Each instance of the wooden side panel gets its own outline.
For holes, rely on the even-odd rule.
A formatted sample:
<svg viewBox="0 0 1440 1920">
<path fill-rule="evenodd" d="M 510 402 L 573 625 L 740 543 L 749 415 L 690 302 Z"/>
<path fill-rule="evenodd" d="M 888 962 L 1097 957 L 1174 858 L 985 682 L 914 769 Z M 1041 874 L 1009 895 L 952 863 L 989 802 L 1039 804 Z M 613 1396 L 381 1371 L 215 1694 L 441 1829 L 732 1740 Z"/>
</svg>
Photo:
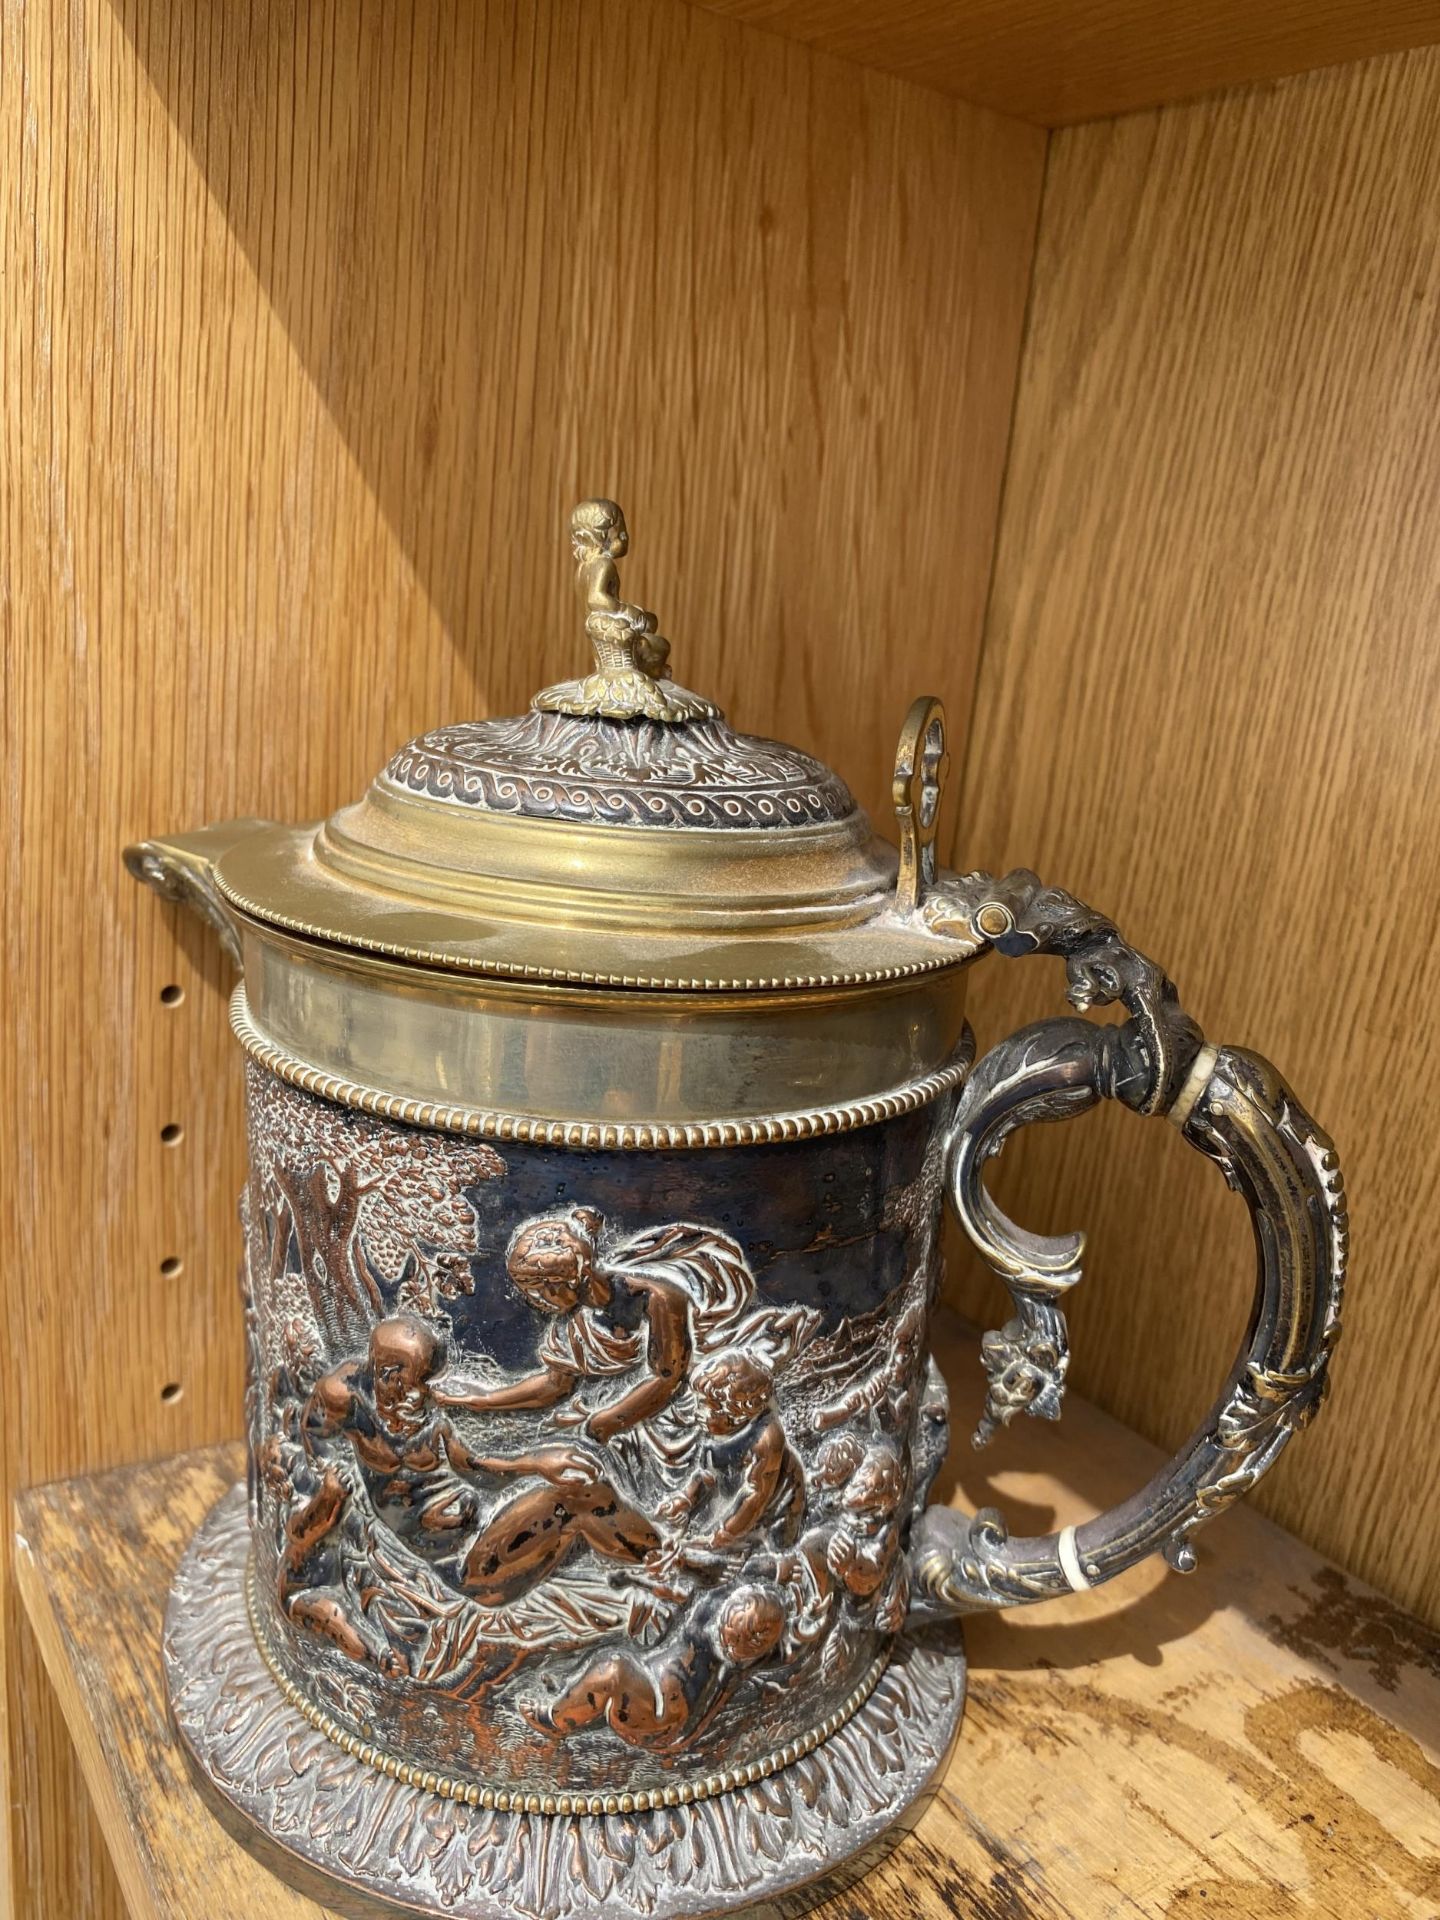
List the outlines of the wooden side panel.
<svg viewBox="0 0 1440 1920">
<path fill-rule="evenodd" d="M 1440 41 L 1440 5 L 1431 0 L 1207 0 L 1003 0 L 740 0 L 693 0 L 700 5 L 975 102 L 1051 126 L 1129 112 L 1225 88 Z"/>
<path fill-rule="evenodd" d="M 143 0 L 38 1 L 5 11 L 4 254 L 4 1028 L 0 1038 L 4 1501 L 16 1486 L 203 1443 L 238 1430 L 241 1356 L 234 1207 L 242 1170 L 238 1060 L 227 1035 L 225 970 L 210 936 L 122 875 L 126 839 L 246 812 L 307 818 L 352 797 L 396 742 L 443 719 L 513 709 L 584 654 L 560 530 L 574 497 L 617 494 L 631 515 L 634 590 L 663 612 L 683 678 L 719 695 L 738 724 L 779 728 L 843 766 L 878 806 L 899 722 L 939 634 L 962 714 L 977 655 L 1043 161 L 1043 135 L 663 0 L 174 9 Z M 83 1796 L 12 1602 L 7 1667 L 19 1914 L 93 1916 L 117 1911 L 77 1822 Z"/>
<path fill-rule="evenodd" d="M 1348 1175 L 1357 1256 L 1329 1410 L 1268 1481 L 1260 1504 L 1305 1538 L 1433 1621 L 1440 1617 L 1440 1516 L 1425 1491 L 1440 1477 L 1440 1431 L 1433 1414 L 1440 1342 L 1435 1209 L 1440 1186 L 1440 992 L 1435 975 L 1440 919 L 1440 113 L 1440 52 L 1429 51 L 1054 137 L 991 612 L 958 833 L 960 865 L 1029 865 L 1117 917 L 1132 940 L 1168 966 L 1209 1035 L 1269 1052 L 1338 1143 Z M 1252 1260 L 1242 1207 L 1168 1129 L 1116 1111 L 1017 1143 L 996 1190 L 1026 1224 L 1091 1228 L 1090 1272 L 1074 1307 L 1075 1381 L 1122 1418 L 1170 1446 L 1200 1417 L 1241 1329 Z M 977 975 L 972 1010 L 982 1040 L 1060 1006 L 1058 969 L 995 961 Z"/>
</svg>

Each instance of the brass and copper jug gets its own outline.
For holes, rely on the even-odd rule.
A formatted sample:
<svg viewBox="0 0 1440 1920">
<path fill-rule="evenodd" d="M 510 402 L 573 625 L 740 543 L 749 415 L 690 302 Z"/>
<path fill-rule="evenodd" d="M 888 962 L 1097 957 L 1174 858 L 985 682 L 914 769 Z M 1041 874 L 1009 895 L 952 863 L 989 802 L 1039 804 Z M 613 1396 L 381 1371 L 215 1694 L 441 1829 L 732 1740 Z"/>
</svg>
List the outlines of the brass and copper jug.
<svg viewBox="0 0 1440 1920">
<path fill-rule="evenodd" d="M 174 1722 L 211 1802 L 286 1871 L 371 1910 L 555 1917 L 703 1915 L 783 1894 L 864 1853 L 932 1783 L 960 1720 L 965 1662 L 952 1617 L 1092 1587 L 1156 1551 L 1186 1570 L 1194 1529 L 1250 1488 L 1319 1405 L 1338 1328 L 1347 1222 L 1335 1151 L 1266 1060 L 1206 1043 L 1166 977 L 1103 917 L 1032 875 L 939 872 L 934 847 L 947 758 L 941 705 L 918 699 L 902 729 L 894 781 L 899 851 L 877 836 L 838 776 L 794 748 L 733 733 L 711 702 L 674 684 L 654 616 L 619 597 L 625 521 L 613 502 L 577 507 L 570 529 L 596 670 L 538 694 L 525 716 L 438 728 L 399 750 L 359 801 L 315 828 L 242 821 L 129 849 L 135 875 L 208 916 L 241 969 L 232 1022 L 246 1056 L 250 1169 L 243 1204 L 249 1482 L 217 1506 L 187 1553 L 169 1603 L 164 1652 Z M 1058 1416 L 1068 1360 L 1064 1296 L 1079 1276 L 1079 1237 L 1043 1239 L 1008 1222 L 983 1188 L 982 1166 L 1018 1125 L 1080 1112 L 1105 1097 L 1172 1122 L 1247 1200 L 1260 1256 L 1254 1316 L 1235 1366 L 1196 1436 L 1146 1489 L 1091 1523 L 1039 1539 L 926 1503 L 947 1443 L 947 1390 L 928 1348 L 943 1194 L 1011 1294 L 1014 1316 L 982 1343 L 988 1393 L 978 1441 L 1018 1414 Z M 1120 1001 L 1123 1025 L 1053 1018 L 976 1058 L 963 1013 L 968 966 L 989 952 L 1062 956 L 1075 1008 Z"/>
</svg>

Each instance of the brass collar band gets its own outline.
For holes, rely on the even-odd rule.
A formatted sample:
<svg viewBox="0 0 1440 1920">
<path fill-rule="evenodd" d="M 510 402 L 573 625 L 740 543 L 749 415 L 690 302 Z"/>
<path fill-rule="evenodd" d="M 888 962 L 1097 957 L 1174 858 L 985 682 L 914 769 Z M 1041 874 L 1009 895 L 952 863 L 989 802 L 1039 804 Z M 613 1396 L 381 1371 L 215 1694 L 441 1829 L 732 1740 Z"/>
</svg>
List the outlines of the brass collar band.
<svg viewBox="0 0 1440 1920">
<path fill-rule="evenodd" d="M 962 1047 L 965 973 L 957 968 L 881 986 L 769 994 L 691 994 L 550 986 L 423 970 L 308 942 L 251 920 L 240 921 L 244 991 L 236 997 L 237 1031 L 248 1049 L 276 1073 L 342 1103 L 418 1124 L 477 1135 L 575 1145 L 683 1147 L 802 1137 L 862 1125 L 920 1105 L 963 1076 L 969 1055 Z"/>
<path fill-rule="evenodd" d="M 619 1793 L 546 1793 L 485 1785 L 470 1778 L 441 1774 L 388 1752 L 346 1728 L 314 1702 L 289 1678 L 269 1643 L 264 1629 L 252 1562 L 248 1563 L 245 1583 L 247 1611 L 257 1647 L 286 1701 L 314 1727 L 344 1752 L 392 1778 L 473 1807 L 554 1816 L 637 1813 L 692 1804 L 757 1783 L 810 1754 L 846 1724 L 871 1695 L 889 1665 L 889 1647 L 877 1657 L 848 1697 L 818 1726 L 755 1761 L 696 1779 L 676 1781 L 661 1788 Z"/>
<path fill-rule="evenodd" d="M 254 1023 L 243 984 L 236 987 L 231 1002 L 232 1029 L 249 1055 L 286 1082 L 342 1105 L 404 1123 L 480 1137 L 576 1148 L 635 1150 L 670 1150 L 737 1146 L 795 1140 L 843 1132 L 911 1112 L 962 1084 L 974 1059 L 974 1034 L 966 1024 L 953 1052 L 941 1067 L 871 1097 L 842 1103 L 761 1114 L 687 1120 L 641 1118 L 619 1121 L 554 1118 L 405 1096 L 326 1071 L 275 1043 Z"/>
</svg>

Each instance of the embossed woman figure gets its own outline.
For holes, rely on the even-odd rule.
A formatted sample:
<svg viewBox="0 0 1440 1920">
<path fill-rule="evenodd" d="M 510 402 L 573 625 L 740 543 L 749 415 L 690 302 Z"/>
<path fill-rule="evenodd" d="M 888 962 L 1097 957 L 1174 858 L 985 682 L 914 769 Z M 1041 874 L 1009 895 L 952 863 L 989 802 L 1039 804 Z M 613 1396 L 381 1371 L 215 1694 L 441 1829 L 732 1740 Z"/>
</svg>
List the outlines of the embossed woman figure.
<svg viewBox="0 0 1440 1920">
<path fill-rule="evenodd" d="M 638 1375 L 626 1392 L 587 1415 L 577 1410 L 565 1424 L 581 1424 L 590 1437 L 604 1443 L 660 1413 L 684 1386 L 693 1350 L 689 1294 L 666 1274 L 628 1275 L 622 1280 L 598 1258 L 601 1216 L 589 1208 L 527 1222 L 512 1238 L 507 1255 L 507 1273 L 528 1302 L 551 1317 L 537 1350 L 538 1369 L 516 1380 L 483 1387 L 441 1386 L 445 1403 L 476 1412 L 549 1408 L 570 1400 L 581 1380 Z"/>
<path fill-rule="evenodd" d="M 477 1411 L 558 1407 L 572 1401 L 585 1381 L 626 1381 L 622 1391 L 596 1405 L 568 1404 L 557 1418 L 605 1445 L 625 1434 L 636 1434 L 650 1460 L 664 1468 L 683 1468 L 696 1450 L 698 1426 L 689 1380 L 695 1357 L 728 1345 L 752 1348 L 772 1369 L 791 1357 L 818 1319 L 810 1308 L 758 1305 L 754 1279 L 739 1244 L 720 1230 L 682 1222 L 644 1231 L 602 1250 L 602 1215 L 581 1207 L 528 1222 L 512 1236 L 506 1270 L 522 1296 L 551 1319 L 539 1343 L 536 1370 L 516 1381 L 475 1388 L 442 1386 L 438 1395 L 446 1404 Z"/>
</svg>

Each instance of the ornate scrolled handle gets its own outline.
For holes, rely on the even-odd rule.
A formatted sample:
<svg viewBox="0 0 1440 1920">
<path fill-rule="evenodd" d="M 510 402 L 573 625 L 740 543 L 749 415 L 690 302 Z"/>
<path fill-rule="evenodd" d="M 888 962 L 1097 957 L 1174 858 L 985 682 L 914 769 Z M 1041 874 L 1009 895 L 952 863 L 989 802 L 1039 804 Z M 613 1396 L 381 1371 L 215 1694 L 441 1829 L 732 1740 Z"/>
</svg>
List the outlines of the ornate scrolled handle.
<svg viewBox="0 0 1440 1920">
<path fill-rule="evenodd" d="M 940 877 L 918 908 L 934 931 L 982 938 L 1003 954 L 1053 953 L 1066 960 L 1070 1001 L 1080 1009 L 1120 1000 L 1131 1017 L 1117 1028 L 1065 1017 L 1031 1025 L 1002 1042 L 979 1062 L 957 1109 L 949 1159 L 949 1190 L 967 1234 L 1008 1287 L 1015 1317 L 981 1344 L 989 1389 L 975 1444 L 1020 1413 L 1058 1419 L 1069 1355 L 1062 1296 L 1079 1280 L 1083 1236 L 1040 1237 L 1007 1220 L 983 1187 L 982 1169 L 1014 1130 L 1033 1121 L 1060 1119 L 1112 1097 L 1144 1114 L 1165 1113 L 1250 1205 L 1258 1252 L 1256 1300 L 1249 1333 L 1218 1401 L 1180 1453 L 1139 1494 L 1087 1524 L 1038 1539 L 1012 1539 L 993 1508 L 971 1517 L 932 1507 L 917 1530 L 913 1580 L 919 1605 L 959 1612 L 1001 1607 L 1093 1586 L 1158 1550 L 1181 1572 L 1195 1566 L 1192 1531 L 1251 1488 L 1320 1405 L 1338 1332 L 1349 1235 L 1344 1188 L 1335 1148 L 1268 1061 L 1245 1050 L 1207 1046 L 1163 971 L 1124 942 L 1112 922 L 1023 870 L 998 881 L 985 874 Z"/>
</svg>

